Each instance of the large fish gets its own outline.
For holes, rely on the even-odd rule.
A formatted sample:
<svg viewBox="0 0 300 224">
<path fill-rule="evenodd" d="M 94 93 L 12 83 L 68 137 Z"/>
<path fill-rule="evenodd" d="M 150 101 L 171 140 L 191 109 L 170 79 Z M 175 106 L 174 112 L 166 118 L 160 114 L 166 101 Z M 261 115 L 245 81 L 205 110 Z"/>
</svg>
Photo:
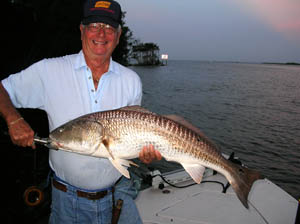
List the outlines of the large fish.
<svg viewBox="0 0 300 224">
<path fill-rule="evenodd" d="M 93 113 L 79 117 L 59 127 L 51 132 L 49 137 L 53 148 L 59 149 L 91 156 L 108 158 L 116 168 L 125 176 L 129 179 L 129 174 L 127 170 L 124 166 L 129 166 L 130 162 L 129 159 L 137 158 L 143 146 L 152 144 L 161 154 L 166 160 L 180 163 L 197 184 L 201 182 L 205 167 L 211 168 L 224 175 L 232 186 L 238 197 L 244 206 L 248 209 L 248 204 L 247 200 L 249 192 L 254 181 L 261 178 L 259 173 L 233 163 L 224 158 L 215 145 L 206 137 L 202 134 L 200 130 L 189 123 L 182 118 L 177 116 L 162 116 L 158 115 L 138 106 L 126 107 L 115 110 Z"/>
</svg>

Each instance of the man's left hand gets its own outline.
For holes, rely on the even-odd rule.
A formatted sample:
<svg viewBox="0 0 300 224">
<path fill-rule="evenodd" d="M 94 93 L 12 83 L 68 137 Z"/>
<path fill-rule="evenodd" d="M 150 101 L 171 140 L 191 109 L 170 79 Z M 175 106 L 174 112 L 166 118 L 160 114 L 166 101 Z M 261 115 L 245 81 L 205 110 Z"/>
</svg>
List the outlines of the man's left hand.
<svg viewBox="0 0 300 224">
<path fill-rule="evenodd" d="M 139 159 L 144 163 L 148 164 L 156 160 L 161 160 L 162 158 L 162 157 L 159 151 L 155 150 L 153 145 L 149 144 L 151 145 L 143 147 L 139 154 Z"/>
</svg>

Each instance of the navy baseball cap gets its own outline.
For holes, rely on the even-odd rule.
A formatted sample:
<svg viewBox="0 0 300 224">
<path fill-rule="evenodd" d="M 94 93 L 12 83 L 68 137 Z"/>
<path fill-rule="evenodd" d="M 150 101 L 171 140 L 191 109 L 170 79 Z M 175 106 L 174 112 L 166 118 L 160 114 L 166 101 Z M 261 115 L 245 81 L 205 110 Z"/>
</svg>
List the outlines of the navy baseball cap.
<svg viewBox="0 0 300 224">
<path fill-rule="evenodd" d="M 111 0 L 98 1 L 96 0 L 86 0 L 83 4 L 83 15 L 82 24 L 86 25 L 90 23 L 100 22 L 103 23 L 108 24 L 116 28 L 121 24 L 121 18 L 122 14 L 120 5 L 118 2 Z"/>
</svg>

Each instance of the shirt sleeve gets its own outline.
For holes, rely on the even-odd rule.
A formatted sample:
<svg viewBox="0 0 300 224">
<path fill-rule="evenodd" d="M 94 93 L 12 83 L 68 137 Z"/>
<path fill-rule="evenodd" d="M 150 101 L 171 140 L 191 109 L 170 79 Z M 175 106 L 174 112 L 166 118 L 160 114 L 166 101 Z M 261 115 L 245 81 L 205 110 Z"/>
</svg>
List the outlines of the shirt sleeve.
<svg viewBox="0 0 300 224">
<path fill-rule="evenodd" d="M 43 109 L 43 98 L 44 100 L 43 84 L 40 75 L 46 72 L 43 65 L 43 60 L 32 65 L 26 69 L 18 73 L 12 75 L 1 81 L 4 87 L 8 93 L 12 102 L 15 107 L 20 108 L 36 108 Z"/>
</svg>

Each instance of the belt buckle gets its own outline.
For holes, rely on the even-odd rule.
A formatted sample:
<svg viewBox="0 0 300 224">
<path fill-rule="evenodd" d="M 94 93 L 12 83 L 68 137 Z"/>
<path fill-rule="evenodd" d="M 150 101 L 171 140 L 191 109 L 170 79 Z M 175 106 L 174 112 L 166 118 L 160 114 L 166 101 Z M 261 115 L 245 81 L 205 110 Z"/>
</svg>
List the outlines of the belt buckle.
<svg viewBox="0 0 300 224">
<path fill-rule="evenodd" d="M 107 189 L 106 191 L 96 192 L 87 192 L 77 191 L 77 193 L 80 197 L 84 197 L 88 199 L 89 200 L 97 200 L 102 198 L 106 196 L 108 192 L 107 193 Z"/>
<path fill-rule="evenodd" d="M 86 195 L 89 200 L 97 200 L 101 198 L 101 195 L 99 198 L 99 194 L 103 193 L 101 192 L 88 192 L 87 195 Z"/>
</svg>

